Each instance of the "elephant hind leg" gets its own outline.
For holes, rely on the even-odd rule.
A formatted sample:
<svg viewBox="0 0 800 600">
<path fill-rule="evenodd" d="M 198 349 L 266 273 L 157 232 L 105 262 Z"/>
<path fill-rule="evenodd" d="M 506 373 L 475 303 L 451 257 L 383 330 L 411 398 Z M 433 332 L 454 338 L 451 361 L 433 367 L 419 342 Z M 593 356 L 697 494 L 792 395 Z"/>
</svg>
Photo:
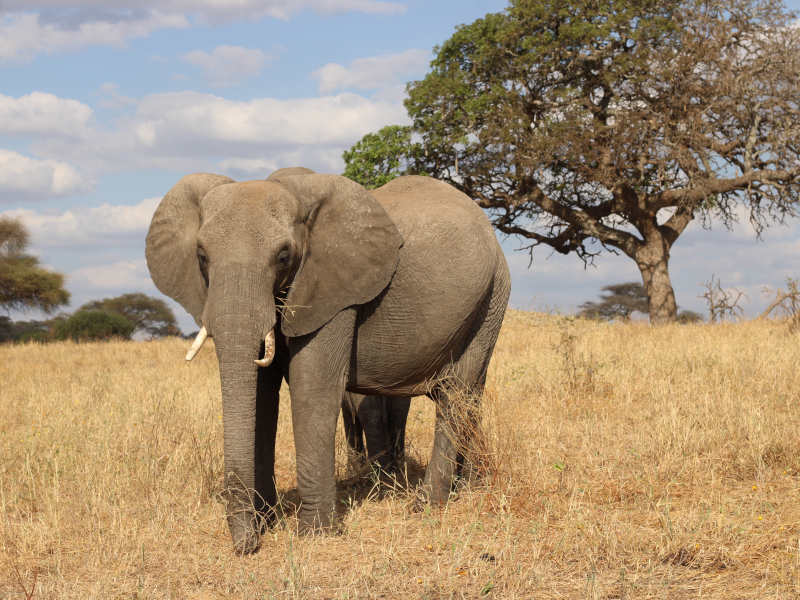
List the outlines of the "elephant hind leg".
<svg viewBox="0 0 800 600">
<path fill-rule="evenodd" d="M 405 432 L 408 414 L 410 409 L 411 397 L 397 397 L 395 398 L 387 398 L 387 407 L 389 442 L 389 451 L 391 466 L 392 470 L 401 470 L 405 460 Z"/>
<path fill-rule="evenodd" d="M 357 408 L 360 402 L 360 396 L 350 392 L 345 392 L 342 403 L 342 417 L 345 436 L 349 450 L 349 459 L 352 468 L 366 459 L 366 450 L 364 442 L 364 432 L 362 424 L 357 415 Z"/>
<path fill-rule="evenodd" d="M 425 473 L 424 488 L 426 494 L 432 503 L 444 503 L 448 499 L 457 475 L 471 454 L 471 444 L 480 433 L 478 415 L 482 386 L 466 386 L 456 379 L 448 379 L 441 382 L 430 394 L 436 405 L 436 417 L 433 450 L 431 458 Z"/>
<path fill-rule="evenodd" d="M 382 472 L 390 473 L 399 470 L 404 462 L 405 430 L 410 404 L 410 397 L 391 397 L 380 395 L 363 395 L 346 391 L 342 404 L 343 423 L 348 444 L 358 463 L 365 461 L 376 467 Z"/>
<path fill-rule="evenodd" d="M 463 352 L 436 384 L 430 395 L 437 406 L 433 453 L 425 475 L 425 488 L 432 502 L 444 502 L 448 497 L 458 471 L 470 480 L 483 470 L 478 463 L 484 461 L 486 449 L 480 426 L 480 406 L 490 359 L 498 337 L 510 293 L 510 278 L 506 269 L 497 272 L 491 290 L 476 316 L 477 327 Z"/>
</svg>

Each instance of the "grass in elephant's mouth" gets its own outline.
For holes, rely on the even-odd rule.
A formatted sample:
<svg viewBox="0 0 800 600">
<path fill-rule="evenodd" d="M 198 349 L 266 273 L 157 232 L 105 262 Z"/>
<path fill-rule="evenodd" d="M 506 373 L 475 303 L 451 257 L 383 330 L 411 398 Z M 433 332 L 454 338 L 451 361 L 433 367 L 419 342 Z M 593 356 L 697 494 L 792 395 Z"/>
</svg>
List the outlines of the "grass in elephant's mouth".
<svg viewBox="0 0 800 600">
<path fill-rule="evenodd" d="M 291 510 L 264 538 L 260 553 L 244 558 L 234 557 L 218 495 L 222 477 L 222 434 L 216 360 L 206 348 L 190 366 L 183 365 L 184 342 L 31 345 L 0 348 L 0 598 L 563 598 L 792 598 L 800 596 L 800 391 L 800 339 L 780 323 L 678 326 L 652 329 L 640 324 L 611 325 L 512 311 L 507 318 L 489 374 L 482 429 L 488 461 L 484 481 L 466 488 L 445 508 L 417 507 L 413 492 L 353 480 L 342 440 L 337 459 L 343 522 L 341 534 L 306 538 L 295 535 Z M 434 407 L 424 399 L 413 400 L 408 433 L 412 477 L 419 477 L 430 451 Z M 287 394 L 282 406 L 277 463 L 278 485 L 290 507 L 294 496 L 294 455 Z"/>
</svg>

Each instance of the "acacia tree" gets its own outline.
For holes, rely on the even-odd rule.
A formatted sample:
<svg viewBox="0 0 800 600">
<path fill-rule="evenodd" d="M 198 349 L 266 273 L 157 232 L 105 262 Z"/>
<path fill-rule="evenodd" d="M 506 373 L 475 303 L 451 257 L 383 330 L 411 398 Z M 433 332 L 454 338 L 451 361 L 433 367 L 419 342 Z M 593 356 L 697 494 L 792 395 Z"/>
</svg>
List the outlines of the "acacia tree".
<svg viewBox="0 0 800 600">
<path fill-rule="evenodd" d="M 53 339 L 62 340 L 71 339 L 75 341 L 86 341 L 109 340 L 114 338 L 129 339 L 135 329 L 135 325 L 128 319 L 122 315 L 113 311 L 79 309 L 72 315 L 55 324 L 52 335 Z"/>
<path fill-rule="evenodd" d="M 637 282 L 616 283 L 602 287 L 599 301 L 588 301 L 580 304 L 578 315 L 589 319 L 610 320 L 617 318 L 628 320 L 635 311 L 648 315 L 649 307 L 648 297 L 643 285 Z M 702 315 L 690 310 L 680 310 L 677 315 L 677 321 L 683 323 L 693 323 L 702 321 Z"/>
<path fill-rule="evenodd" d="M 406 106 L 424 152 L 414 147 L 415 172 L 426 172 L 458 187 L 486 208 L 498 230 L 524 238 L 529 252 L 541 244 L 590 262 L 604 250 L 625 254 L 637 263 L 647 293 L 651 323 L 675 320 L 677 308 L 668 270 L 670 249 L 692 220 L 734 222 L 737 204 L 746 206 L 757 232 L 774 220 L 793 214 L 792 203 L 798 200 L 800 167 L 800 29 L 791 27 L 791 15 L 779 0 L 511 0 L 509 8 L 462 27 L 436 51 L 428 76 L 409 85 Z"/>
<path fill-rule="evenodd" d="M 173 312 L 163 300 L 151 297 L 142 293 L 129 293 L 119 296 L 89 302 L 80 307 L 79 311 L 101 311 L 121 316 L 128 320 L 133 325 L 133 331 L 147 333 L 151 338 L 169 335 L 178 335 L 180 331 L 177 326 L 177 322 Z"/>
<path fill-rule="evenodd" d="M 39 266 L 39 259 L 25 253 L 29 243 L 29 234 L 20 220 L 7 217 L 0 217 L 0 308 L 7 310 L 22 310 L 36 308 L 48 313 L 60 306 L 66 305 L 69 301 L 69 292 L 64 289 L 64 278 L 62 274 L 47 270 Z"/>
<path fill-rule="evenodd" d="M 648 308 L 648 297 L 641 283 L 634 282 L 607 285 L 602 288 L 601 298 L 599 302 L 587 301 L 580 305 L 578 315 L 593 319 L 613 319 L 618 317 L 624 320 L 628 320 L 633 312 L 639 312 L 647 314 Z"/>
</svg>

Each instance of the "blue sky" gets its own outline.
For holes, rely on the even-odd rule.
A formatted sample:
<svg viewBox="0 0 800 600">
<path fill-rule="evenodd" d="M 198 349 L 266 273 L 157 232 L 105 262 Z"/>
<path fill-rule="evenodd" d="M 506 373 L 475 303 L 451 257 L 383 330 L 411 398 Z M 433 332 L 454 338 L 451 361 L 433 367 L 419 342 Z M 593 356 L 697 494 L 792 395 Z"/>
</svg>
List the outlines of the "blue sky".
<svg viewBox="0 0 800 600">
<path fill-rule="evenodd" d="M 448 38 L 457 26 L 507 6 L 504 0 L 383 1 L 379 0 L 158 0 L 118 1 L 2 0 L 0 12 L 0 212 L 21 217 L 32 232 L 32 250 L 47 265 L 66 274 L 74 308 L 88 300 L 134 291 L 158 295 L 147 273 L 143 250 L 145 233 L 158 200 L 183 174 L 200 171 L 223 173 L 238 179 L 262 178 L 281 166 L 303 165 L 321 172 L 342 172 L 341 154 L 364 134 L 388 124 L 408 122 L 402 104 L 405 82 L 424 77 L 433 47 Z M 731 232 L 714 223 L 711 233 L 694 224 L 673 247 L 671 270 L 679 305 L 702 312 L 701 283 L 717 274 L 725 287 L 736 287 L 747 294 L 746 309 L 751 316 L 767 303 L 762 288 L 781 286 L 787 276 L 800 276 L 800 228 L 796 222 L 770 228 L 759 242 L 744 218 Z M 627 258 L 604 255 L 588 270 L 574 257 L 557 256 L 542 247 L 529 270 L 528 255 L 514 252 L 519 243 L 512 239 L 503 242 L 513 272 L 512 305 L 519 308 L 572 310 L 584 300 L 593 299 L 604 284 L 640 279 L 637 269 Z M 194 328 L 193 322 L 177 305 L 173 305 L 184 329 Z M 793 0 L 788 7 L 800 10 L 800 0 Z"/>
</svg>

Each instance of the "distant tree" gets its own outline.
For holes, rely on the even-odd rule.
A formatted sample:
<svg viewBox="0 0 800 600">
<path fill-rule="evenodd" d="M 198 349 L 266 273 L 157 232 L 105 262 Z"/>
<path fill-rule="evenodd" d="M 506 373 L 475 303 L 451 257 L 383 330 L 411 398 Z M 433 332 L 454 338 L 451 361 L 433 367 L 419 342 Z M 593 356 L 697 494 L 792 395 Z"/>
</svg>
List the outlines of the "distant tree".
<svg viewBox="0 0 800 600">
<path fill-rule="evenodd" d="M 29 243 L 29 234 L 19 219 L 15 219 L 8 217 L 0 217 L 0 255 L 5 257 L 18 255 L 24 252 Z"/>
<path fill-rule="evenodd" d="M 13 340 L 13 321 L 9 317 L 0 315 L 0 342 L 7 342 Z"/>
<path fill-rule="evenodd" d="M 778 0 L 511 0 L 508 8 L 461 27 L 437 49 L 427 77 L 408 85 L 407 109 L 420 142 L 399 161 L 459 187 L 491 213 L 494 225 L 501 231 L 527 240 L 530 253 L 541 244 L 590 262 L 604 250 L 623 253 L 637 263 L 648 297 L 651 322 L 674 321 L 678 310 L 668 270 L 671 247 L 692 221 L 718 219 L 729 226 L 743 206 L 758 230 L 793 213 L 800 196 L 800 29 L 792 24 L 795 16 Z"/>
<path fill-rule="evenodd" d="M 616 318 L 628 320 L 634 311 L 644 314 L 648 314 L 649 306 L 647 294 L 642 284 L 635 282 L 622 283 L 603 286 L 600 301 L 596 302 L 588 301 L 580 305 L 578 315 L 586 318 L 595 319 L 612 320 Z M 676 320 L 681 323 L 689 323 L 698 322 L 704 320 L 700 314 L 690 310 L 679 310 Z"/>
<path fill-rule="evenodd" d="M 55 317 L 47 320 L 13 321 L 7 317 L 0 316 L 0 343 L 5 342 L 25 342 L 29 341 L 46 342 L 54 339 L 54 332 L 59 323 L 67 319 L 69 315 L 65 313 L 61 313 Z"/>
<path fill-rule="evenodd" d="M 758 319 L 766 319 L 774 310 L 779 309 L 787 317 L 797 321 L 800 311 L 800 282 L 797 278 L 786 277 L 786 290 L 779 288 L 773 292 L 768 288 L 764 288 L 764 294 L 774 294 L 774 298 L 763 312 L 759 315 Z"/>
<path fill-rule="evenodd" d="M 408 174 L 415 174 L 414 165 L 421 160 L 424 150 L 420 144 L 412 142 L 412 127 L 395 125 L 382 128 L 376 133 L 369 133 L 342 155 L 346 165 L 343 175 L 359 183 L 368 189 L 372 189 L 382 186 L 398 176 Z"/>
<path fill-rule="evenodd" d="M 594 319 L 610 319 L 619 318 L 628 320 L 633 312 L 648 313 L 648 298 L 643 285 L 636 282 L 629 282 L 603 286 L 600 302 L 587 301 L 580 305 L 579 316 Z"/>
<path fill-rule="evenodd" d="M 13 324 L 13 333 L 15 341 L 24 342 L 30 341 L 45 342 L 50 341 L 53 337 L 53 333 L 57 324 L 66 319 L 68 315 L 62 315 L 54 319 L 47 320 L 15 321 Z"/>
<path fill-rule="evenodd" d="M 709 320 L 712 324 L 727 318 L 732 319 L 739 317 L 743 314 L 743 310 L 739 303 L 742 299 L 746 297 L 743 292 L 735 288 L 722 289 L 720 279 L 712 275 L 711 279 L 703 284 L 705 291 L 700 297 L 706 301 L 709 315 Z"/>
<path fill-rule="evenodd" d="M 77 341 L 88 341 L 107 340 L 115 337 L 129 339 L 136 326 L 121 314 L 99 310 L 80 310 L 68 318 L 57 324 L 54 333 L 54 338 L 60 340 L 71 339 Z"/>
<path fill-rule="evenodd" d="M 25 253 L 29 242 L 28 232 L 20 220 L 7 217 L 0 217 L 0 309 L 11 310 L 39 309 L 48 313 L 60 306 L 66 305 L 69 301 L 70 295 L 64 288 L 64 278 L 62 274 L 47 270 L 39 266 L 39 259 Z"/>
<path fill-rule="evenodd" d="M 124 317 L 134 325 L 134 331 L 145 333 L 151 338 L 180 334 L 176 319 L 172 311 L 163 300 L 151 297 L 141 293 L 128 293 L 121 296 L 92 301 L 81 306 L 79 310 L 99 310 L 120 315 Z"/>
<path fill-rule="evenodd" d="M 699 323 L 703 321 L 703 316 L 699 313 L 689 310 L 679 310 L 677 317 L 677 322 L 683 324 Z"/>
</svg>

